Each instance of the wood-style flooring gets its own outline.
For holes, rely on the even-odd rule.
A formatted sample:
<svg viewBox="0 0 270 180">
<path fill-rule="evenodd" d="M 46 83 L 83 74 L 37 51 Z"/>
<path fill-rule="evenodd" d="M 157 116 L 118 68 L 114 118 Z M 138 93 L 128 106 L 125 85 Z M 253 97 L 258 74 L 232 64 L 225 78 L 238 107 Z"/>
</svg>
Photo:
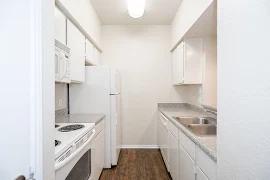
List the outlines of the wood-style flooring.
<svg viewBox="0 0 270 180">
<path fill-rule="evenodd" d="M 171 180 L 170 176 L 166 169 L 164 162 L 159 149 L 122 149 L 118 161 L 118 165 L 110 169 L 104 169 L 100 177 L 100 180 Z"/>
</svg>

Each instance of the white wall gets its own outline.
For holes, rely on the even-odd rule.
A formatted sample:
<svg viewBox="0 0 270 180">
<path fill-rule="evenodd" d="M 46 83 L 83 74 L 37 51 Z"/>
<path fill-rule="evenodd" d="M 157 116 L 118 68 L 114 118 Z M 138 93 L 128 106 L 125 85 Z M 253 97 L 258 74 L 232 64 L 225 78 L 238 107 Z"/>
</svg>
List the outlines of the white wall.
<svg viewBox="0 0 270 180">
<path fill-rule="evenodd" d="M 68 98 L 67 91 L 68 91 L 67 88 L 67 84 L 55 84 L 55 110 L 58 110 L 68 108 L 68 100 L 67 96 Z M 63 100 L 62 101 L 62 105 L 59 105 L 59 99 Z"/>
<path fill-rule="evenodd" d="M 218 123 L 217 152 L 218 180 L 266 180 L 270 179 L 270 158 L 269 154 L 270 150 L 270 118 L 269 114 L 270 110 L 270 48 L 270 23 L 269 19 L 270 5 L 270 1 L 264 0 L 219 0 L 218 3 Z"/>
<path fill-rule="evenodd" d="M 216 108 L 217 106 L 217 37 L 206 37 L 208 38 L 204 38 L 204 46 L 203 50 L 204 54 L 204 71 L 203 76 L 202 95 L 202 105 L 205 105 Z"/>
<path fill-rule="evenodd" d="M 157 145 L 157 103 L 162 102 L 189 102 L 189 97 L 193 97 L 190 101 L 198 105 L 197 87 L 193 88 L 188 86 L 173 87 L 171 80 L 171 53 L 169 52 L 171 44 L 170 26 L 112 26 L 109 25 L 102 28 L 102 41 L 104 52 L 102 55 L 102 64 L 114 66 L 118 69 L 121 75 L 122 87 L 122 101 L 123 137 L 123 145 Z"/>
<path fill-rule="evenodd" d="M 178 10 L 171 25 L 171 29 L 172 37 L 171 35 L 172 41 L 171 48 L 175 46 L 179 40 L 183 37 L 196 21 L 202 14 L 213 1 L 214 0 L 183 0 L 183 1 Z"/>
</svg>

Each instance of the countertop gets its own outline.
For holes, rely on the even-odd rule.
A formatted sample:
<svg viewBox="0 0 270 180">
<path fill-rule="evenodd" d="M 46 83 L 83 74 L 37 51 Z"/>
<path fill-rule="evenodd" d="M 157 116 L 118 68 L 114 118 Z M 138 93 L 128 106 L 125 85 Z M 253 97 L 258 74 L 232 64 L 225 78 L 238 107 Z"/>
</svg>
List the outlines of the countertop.
<svg viewBox="0 0 270 180">
<path fill-rule="evenodd" d="M 164 115 L 175 125 L 188 137 L 196 144 L 200 147 L 202 151 L 203 151 L 215 162 L 217 162 L 217 157 L 216 140 L 216 136 L 199 137 L 194 134 L 185 127 L 175 120 L 173 117 L 178 116 L 188 116 L 211 117 L 215 119 L 217 117 L 213 114 L 204 112 L 204 109 L 199 107 L 184 103 L 159 103 L 158 106 L 158 110 Z"/>
<path fill-rule="evenodd" d="M 60 116 L 57 116 L 56 119 L 56 123 L 95 123 L 95 125 L 96 125 L 104 119 L 105 115 L 101 114 L 71 114 L 73 115 L 68 114 L 64 114 Z"/>
</svg>

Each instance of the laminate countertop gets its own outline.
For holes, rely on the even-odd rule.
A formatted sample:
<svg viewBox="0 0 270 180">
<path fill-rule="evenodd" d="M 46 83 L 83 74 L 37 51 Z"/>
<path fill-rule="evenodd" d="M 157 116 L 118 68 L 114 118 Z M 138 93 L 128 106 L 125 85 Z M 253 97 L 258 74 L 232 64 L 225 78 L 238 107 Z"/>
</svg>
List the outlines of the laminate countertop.
<svg viewBox="0 0 270 180">
<path fill-rule="evenodd" d="M 182 116 L 211 117 L 215 119 L 216 119 L 216 115 L 215 115 L 211 113 L 206 113 L 203 108 L 185 103 L 159 103 L 158 106 L 158 110 L 166 117 L 175 125 L 190 139 L 201 148 L 201 150 L 207 154 L 214 162 L 217 162 L 216 136 L 206 136 L 200 137 L 194 134 L 184 126 L 174 119 L 173 117 Z"/>
<path fill-rule="evenodd" d="M 95 123 L 96 126 L 99 122 L 101 122 L 105 117 L 105 115 L 101 114 L 63 114 L 63 115 L 56 117 L 56 123 Z"/>
</svg>

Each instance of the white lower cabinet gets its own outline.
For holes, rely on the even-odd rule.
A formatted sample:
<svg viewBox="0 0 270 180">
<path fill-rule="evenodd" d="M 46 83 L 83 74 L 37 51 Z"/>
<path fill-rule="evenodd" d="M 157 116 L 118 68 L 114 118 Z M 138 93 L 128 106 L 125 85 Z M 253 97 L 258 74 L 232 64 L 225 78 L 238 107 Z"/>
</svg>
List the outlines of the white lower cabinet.
<svg viewBox="0 0 270 180">
<path fill-rule="evenodd" d="M 168 150 L 168 131 L 167 126 L 168 122 L 167 118 L 163 117 L 163 115 L 161 114 L 159 115 L 158 124 L 158 142 L 161 153 L 165 164 L 168 171 L 169 171 L 169 167 Z"/>
<path fill-rule="evenodd" d="M 179 175 L 179 180 L 195 180 L 195 175 L 194 171 L 195 167 L 195 163 L 194 161 L 186 151 L 180 144 L 179 147 L 179 169 L 178 167 Z"/>
<path fill-rule="evenodd" d="M 179 171 L 178 164 L 178 142 L 176 138 L 170 133 L 172 132 L 169 132 L 169 171 L 173 180 L 178 180 L 178 169 Z"/>
<path fill-rule="evenodd" d="M 197 179 L 195 180 L 209 180 L 199 167 L 197 167 Z"/>
<path fill-rule="evenodd" d="M 97 136 L 95 138 L 93 142 L 93 149 L 94 149 L 92 153 L 93 153 L 92 158 L 92 169 L 91 176 L 89 180 L 98 180 L 100 176 L 104 166 L 104 144 L 105 146 L 104 137 L 104 122 L 100 122 L 98 125 L 98 127 L 96 129 Z"/>
<path fill-rule="evenodd" d="M 165 163 L 168 170 L 173 180 L 217 180 L 217 166 L 215 162 L 205 153 L 201 150 L 199 146 L 192 141 L 181 131 L 168 119 L 160 113 L 158 124 L 158 141 L 160 150 Z"/>
</svg>

